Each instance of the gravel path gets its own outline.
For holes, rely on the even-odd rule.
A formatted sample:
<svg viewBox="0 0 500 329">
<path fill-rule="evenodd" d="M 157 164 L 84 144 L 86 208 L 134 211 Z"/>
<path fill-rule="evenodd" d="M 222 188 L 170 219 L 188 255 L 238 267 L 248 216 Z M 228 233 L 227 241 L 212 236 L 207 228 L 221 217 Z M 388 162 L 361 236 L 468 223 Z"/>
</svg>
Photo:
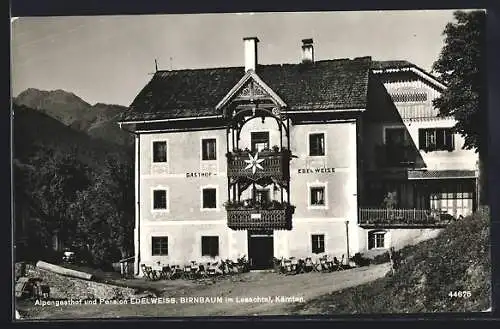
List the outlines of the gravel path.
<svg viewBox="0 0 500 329">
<path fill-rule="evenodd" d="M 279 275 L 275 273 L 249 273 L 207 284 L 174 282 L 165 281 L 163 288 L 158 281 L 154 283 L 156 288 L 162 291 L 161 295 L 164 299 L 175 300 L 176 303 L 144 304 L 153 301 L 149 298 L 142 300 L 137 299 L 133 305 L 128 299 L 127 304 L 117 305 L 40 306 L 24 303 L 20 305 L 20 311 L 25 314 L 26 318 L 38 319 L 99 318 L 112 318 L 133 316 L 148 317 L 193 316 L 240 316 L 263 315 L 288 315 L 297 303 L 305 302 L 309 300 L 331 292 L 370 282 L 384 276 L 389 269 L 389 264 L 381 264 L 338 272 L 328 273 L 310 273 L 291 276 Z M 220 298 L 207 303 L 189 303 L 188 297 L 203 297 Z M 289 297 L 295 297 L 294 301 L 279 300 L 278 296 Z M 260 300 L 246 301 L 251 298 L 260 298 Z"/>
</svg>

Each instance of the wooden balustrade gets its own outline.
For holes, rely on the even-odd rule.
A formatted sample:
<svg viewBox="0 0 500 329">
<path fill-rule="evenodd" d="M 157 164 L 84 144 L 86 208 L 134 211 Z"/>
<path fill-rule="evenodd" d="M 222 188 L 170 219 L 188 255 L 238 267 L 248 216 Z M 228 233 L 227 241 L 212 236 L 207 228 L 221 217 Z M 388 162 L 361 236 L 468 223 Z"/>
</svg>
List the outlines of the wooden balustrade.
<svg viewBox="0 0 500 329">
<path fill-rule="evenodd" d="M 388 209 L 366 208 L 359 208 L 359 224 L 363 227 L 441 227 L 446 225 L 450 222 L 454 220 L 453 216 L 440 211 L 424 209 Z"/>
<path fill-rule="evenodd" d="M 235 208 L 227 209 L 228 225 L 229 228 L 237 230 L 254 229 L 283 230 L 287 230 L 291 229 L 291 223 L 292 215 L 294 211 L 294 206 L 287 205 L 280 209 L 255 209 Z"/>
<path fill-rule="evenodd" d="M 272 177 L 280 181 L 287 181 L 289 178 L 290 151 L 262 151 L 258 153 L 258 159 L 263 159 L 260 165 L 263 169 L 257 168 L 254 174 L 252 168 L 245 169 L 248 164 L 245 160 L 251 160 L 250 156 L 254 157 L 256 154 L 246 151 L 228 153 L 227 156 L 228 161 L 227 170 L 228 177 L 233 178 L 248 178 L 255 181 L 261 179 L 261 178 Z"/>
</svg>

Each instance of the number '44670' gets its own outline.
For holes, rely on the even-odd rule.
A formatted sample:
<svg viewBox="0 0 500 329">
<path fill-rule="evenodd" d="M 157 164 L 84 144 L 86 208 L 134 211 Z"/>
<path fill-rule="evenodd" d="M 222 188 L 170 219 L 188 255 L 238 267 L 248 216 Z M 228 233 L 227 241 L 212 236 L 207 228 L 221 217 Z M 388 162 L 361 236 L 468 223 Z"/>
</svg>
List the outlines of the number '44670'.
<svg viewBox="0 0 500 329">
<path fill-rule="evenodd" d="M 448 295 L 451 298 L 467 298 L 471 297 L 471 291 L 450 291 Z"/>
</svg>

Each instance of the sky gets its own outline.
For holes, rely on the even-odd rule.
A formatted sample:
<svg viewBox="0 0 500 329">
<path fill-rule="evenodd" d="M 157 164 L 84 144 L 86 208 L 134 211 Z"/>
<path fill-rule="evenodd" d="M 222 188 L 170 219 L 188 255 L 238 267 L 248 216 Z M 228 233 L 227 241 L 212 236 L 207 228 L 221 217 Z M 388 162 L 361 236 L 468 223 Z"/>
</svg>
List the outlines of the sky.
<svg viewBox="0 0 500 329">
<path fill-rule="evenodd" d="M 443 31 L 447 23 L 453 21 L 453 10 L 383 11 L 355 12 L 208 14 L 107 16 L 29 17 L 22 17 L 11 23 L 12 96 L 16 96 L 28 87 L 49 90 L 61 89 L 72 92 L 91 104 L 99 102 L 129 106 L 138 93 L 152 77 L 155 67 L 154 60 L 158 60 L 158 69 L 189 69 L 244 65 L 243 37 L 259 37 L 258 60 L 260 64 L 299 63 L 301 58 L 301 39 L 313 37 L 315 60 L 371 56 L 373 60 L 407 60 L 429 71 L 439 55 L 444 43 Z"/>
</svg>

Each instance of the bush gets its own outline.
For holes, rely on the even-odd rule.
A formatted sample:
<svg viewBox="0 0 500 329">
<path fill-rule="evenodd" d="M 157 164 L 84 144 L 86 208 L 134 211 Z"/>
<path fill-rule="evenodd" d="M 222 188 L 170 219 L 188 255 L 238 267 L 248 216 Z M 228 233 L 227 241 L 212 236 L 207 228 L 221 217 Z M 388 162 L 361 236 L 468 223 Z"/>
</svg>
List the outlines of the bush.
<svg viewBox="0 0 500 329">
<path fill-rule="evenodd" d="M 371 260 L 369 258 L 363 257 L 360 253 L 356 253 L 351 259 L 358 267 L 366 266 L 370 265 Z"/>
<path fill-rule="evenodd" d="M 491 270 L 490 247 L 490 221 L 487 209 L 451 224 L 439 235 L 434 239 L 424 241 L 416 245 L 405 247 L 399 251 L 404 262 L 394 274 L 364 285 L 351 288 L 322 297 L 307 303 L 314 308 L 319 308 L 322 313 L 409 313 L 432 312 L 474 312 L 483 311 L 491 307 Z M 453 297 L 453 292 L 470 291 L 470 297 L 466 298 Z M 377 261 L 382 261 L 386 255 L 380 255 Z M 295 310 L 301 313 L 305 305 Z M 357 259 L 364 259 L 355 255 Z M 335 304 L 335 308 L 330 307 Z"/>
<path fill-rule="evenodd" d="M 388 252 L 386 252 L 384 253 L 376 256 L 369 262 L 372 264 L 379 264 L 386 263 L 390 261 L 390 257 Z"/>
</svg>

